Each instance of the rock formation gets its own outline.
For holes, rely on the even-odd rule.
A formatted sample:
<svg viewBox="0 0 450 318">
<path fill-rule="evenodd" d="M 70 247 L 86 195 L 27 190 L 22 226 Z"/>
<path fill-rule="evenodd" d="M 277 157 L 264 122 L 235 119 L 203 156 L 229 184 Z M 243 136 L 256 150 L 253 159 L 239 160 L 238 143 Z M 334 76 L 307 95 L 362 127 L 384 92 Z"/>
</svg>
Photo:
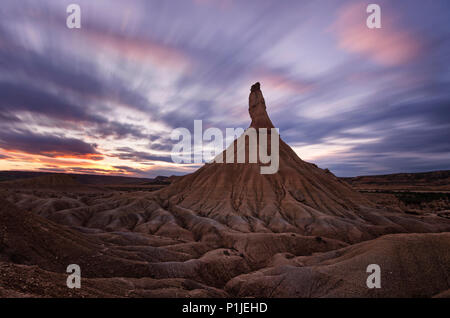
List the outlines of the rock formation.
<svg viewBox="0 0 450 318">
<path fill-rule="evenodd" d="M 251 92 L 249 96 L 249 111 L 250 117 L 252 121 L 250 127 L 256 128 L 275 128 L 271 121 L 267 113 L 266 108 L 265 101 L 262 92 L 260 88 L 260 84 L 259 82 L 251 86 Z"/>
<path fill-rule="evenodd" d="M 262 175 L 259 169 L 260 163 L 212 163 L 204 166 L 194 173 L 179 179 L 171 185 L 155 194 L 157 200 L 162 207 L 171 211 L 182 209 L 187 213 L 215 220 L 222 226 L 241 232 L 271 232 L 278 233 L 291 232 L 303 235 L 319 235 L 348 242 L 356 242 L 376 237 L 382 234 L 417 230 L 418 220 L 409 219 L 405 220 L 396 213 L 392 213 L 383 209 L 377 209 L 372 202 L 333 175 L 329 170 L 320 169 L 316 165 L 301 160 L 293 150 L 280 139 L 279 160 L 279 169 L 277 173 Z M 267 112 L 264 98 L 260 89 L 260 84 L 256 83 L 251 88 L 249 99 L 249 113 L 252 121 L 250 127 L 257 128 L 274 128 Z M 441 220 L 431 217 L 424 222 L 429 222 L 444 231 L 445 225 L 439 226 Z M 234 150 L 238 148 L 235 141 Z"/>
<path fill-rule="evenodd" d="M 295 297 L 377 297 L 448 296 L 450 288 L 449 233 L 431 234 L 450 231 L 450 220 L 431 213 L 412 215 L 377 205 L 329 172 L 303 160 L 279 138 L 279 170 L 273 174 L 260 174 L 261 163 L 209 163 L 190 175 L 174 179 L 171 184 L 155 192 L 133 191 L 85 191 L 65 177 L 49 178 L 25 181 L 15 188 L 0 187 L 0 228 L 0 296 L 13 297 L 45 296 L 122 297 L 228 297 L 232 296 Z M 250 128 L 273 128 L 260 87 L 258 83 L 252 86 L 249 99 Z M 371 263 L 380 264 L 390 279 L 383 280 L 383 289 L 369 291 L 366 287 L 366 266 Z M 84 289 L 74 290 L 65 289 L 66 265 L 75 263 L 82 267 Z M 71 185 L 57 191 L 58 184 Z M 42 184 L 51 184 L 53 187 L 42 188 Z"/>
</svg>

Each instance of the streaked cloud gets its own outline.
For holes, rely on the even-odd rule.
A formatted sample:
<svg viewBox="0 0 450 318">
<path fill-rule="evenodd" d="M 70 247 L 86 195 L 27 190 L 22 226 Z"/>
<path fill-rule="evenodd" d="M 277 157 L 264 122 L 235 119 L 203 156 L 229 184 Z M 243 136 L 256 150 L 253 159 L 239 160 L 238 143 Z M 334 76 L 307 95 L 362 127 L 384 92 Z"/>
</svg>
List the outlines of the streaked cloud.
<svg viewBox="0 0 450 318">
<path fill-rule="evenodd" d="M 146 176 L 189 173 L 197 169 L 197 165 L 177 165 L 170 161 L 171 146 L 170 131 L 178 126 L 192 129 L 194 119 L 202 119 L 205 127 L 249 127 L 247 99 L 250 85 L 257 81 L 261 82 L 269 114 L 285 140 L 306 160 L 314 161 L 340 175 L 450 169 L 449 131 L 450 39 L 448 31 L 448 6 L 445 0 L 429 3 L 416 0 L 404 4 L 381 0 L 383 29 L 371 31 L 365 26 L 367 2 L 357 0 L 345 1 L 182 1 L 96 1 L 80 0 L 83 21 L 81 30 L 70 30 L 65 27 L 65 7 L 70 1 L 22 1 L 4 0 L 0 17 L 0 169 L 58 171 Z"/>
<path fill-rule="evenodd" d="M 19 151 L 31 154 L 36 154 L 49 157 L 71 157 L 95 160 L 101 160 L 104 158 L 95 150 L 96 145 L 89 144 L 81 140 L 51 135 L 35 134 L 28 131 L 20 131 L 16 132 L 0 132 L 0 147 L 7 151 Z"/>
<path fill-rule="evenodd" d="M 365 56 L 382 65 L 397 65 L 409 62 L 419 55 L 420 46 L 417 39 L 407 29 L 403 29 L 395 25 L 395 18 L 389 10 L 382 10 L 382 28 L 378 29 L 369 29 L 366 25 L 366 21 L 367 15 L 363 14 L 367 5 L 365 2 L 360 3 L 350 2 L 347 5 L 340 9 L 335 22 L 331 28 L 336 34 L 339 48 L 343 49 L 349 52 Z"/>
</svg>

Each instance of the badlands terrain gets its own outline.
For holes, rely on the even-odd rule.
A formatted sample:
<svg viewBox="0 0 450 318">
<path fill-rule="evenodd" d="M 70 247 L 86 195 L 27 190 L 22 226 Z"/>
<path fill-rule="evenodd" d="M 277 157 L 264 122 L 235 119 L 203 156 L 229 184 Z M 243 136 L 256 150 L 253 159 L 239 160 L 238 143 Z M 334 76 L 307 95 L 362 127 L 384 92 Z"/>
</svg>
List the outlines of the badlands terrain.
<svg viewBox="0 0 450 318">
<path fill-rule="evenodd" d="M 260 174 L 260 163 L 208 163 L 194 173 L 182 177 L 147 179 L 25 172 L 0 172 L 0 297 L 450 297 L 450 259 L 449 172 L 346 178 L 340 179 L 331 173 L 303 160 L 280 138 L 280 160 L 278 173 Z M 273 128 L 259 85 L 253 85 L 249 98 L 250 128 Z M 82 286 L 79 290 L 66 288 L 66 269 L 69 264 L 78 264 L 81 268 Z M 369 289 L 366 285 L 368 264 L 380 264 L 382 289 Z"/>
</svg>

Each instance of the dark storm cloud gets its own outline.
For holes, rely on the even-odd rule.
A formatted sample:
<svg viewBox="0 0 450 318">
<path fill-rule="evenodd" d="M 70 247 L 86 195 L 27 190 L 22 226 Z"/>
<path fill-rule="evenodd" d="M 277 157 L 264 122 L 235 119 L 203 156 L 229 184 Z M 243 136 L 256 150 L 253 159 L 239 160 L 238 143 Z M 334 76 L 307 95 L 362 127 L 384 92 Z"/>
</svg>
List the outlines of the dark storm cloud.
<svg viewBox="0 0 450 318">
<path fill-rule="evenodd" d="M 125 137 L 142 138 L 147 138 L 146 134 L 142 133 L 142 127 L 136 125 L 121 123 L 109 120 L 105 117 L 92 112 L 89 108 L 81 105 L 79 100 L 74 100 L 66 96 L 45 91 L 44 89 L 29 85 L 25 82 L 18 83 L 0 82 L 0 110 L 2 114 L 0 117 L 0 122 L 8 123 L 16 125 L 20 122 L 16 113 L 25 112 L 33 113 L 52 120 L 56 120 L 56 122 L 41 120 L 35 118 L 40 124 L 52 126 L 56 125 L 64 127 L 81 128 L 75 125 L 87 126 L 96 137 L 104 138 L 110 136 L 120 139 Z"/>
<path fill-rule="evenodd" d="M 165 135 L 156 135 L 152 134 L 154 135 L 149 135 L 148 138 L 150 141 L 148 147 L 149 150 L 155 150 L 165 152 L 171 151 L 174 141 L 171 140 L 169 134 Z"/>
<path fill-rule="evenodd" d="M 92 129 L 92 133 L 101 138 L 109 136 L 120 139 L 126 137 L 145 138 L 141 128 L 136 125 L 120 123 L 106 115 L 111 110 L 103 104 L 111 101 L 119 103 L 123 106 L 142 111 L 147 111 L 151 106 L 147 100 L 136 91 L 128 89 L 122 79 L 112 76 L 106 78 L 98 72 L 95 64 L 73 56 L 58 54 L 58 50 L 50 46 L 46 52 L 37 52 L 24 47 L 22 42 L 4 30 L 4 24 L 0 24 L 0 33 L 3 37 L 0 49 L 0 69 L 3 73 L 0 79 L 0 122 L 17 125 L 21 121 L 16 114 L 25 112 L 40 116 L 47 119 L 42 120 L 38 117 L 33 118 L 39 125 L 48 126 L 59 126 L 72 129 L 87 128 Z M 90 106 L 95 102 L 95 107 Z"/>
<path fill-rule="evenodd" d="M 171 143 L 173 142 L 168 140 L 164 143 L 158 143 L 154 142 L 148 147 L 152 150 L 166 151 L 170 151 L 172 148 L 173 147 Z"/>
<path fill-rule="evenodd" d="M 137 91 L 129 88 L 122 79 L 112 74 L 106 77 L 100 71 L 96 63 L 79 55 L 68 53 L 61 49 L 68 45 L 65 41 L 72 38 L 71 33 L 62 34 L 68 38 L 61 38 L 62 44 L 55 43 L 51 35 L 41 34 L 44 50 L 39 52 L 26 46 L 23 39 L 13 32 L 6 30 L 5 23 L 0 23 L 0 34 L 2 38 L 2 46 L 0 46 L 0 67 L 5 72 L 12 72 L 16 78 L 30 79 L 38 85 L 45 83 L 54 85 L 60 90 L 66 90 L 77 95 L 78 98 L 104 98 L 117 101 L 125 106 L 144 111 L 150 110 L 151 106 L 148 101 Z M 58 30 L 60 25 L 55 25 L 55 14 L 60 19 L 60 14 L 50 9 L 41 13 L 48 21 L 37 23 L 42 27 L 49 27 Z M 26 20 L 31 20 L 36 17 L 28 17 L 17 14 Z M 79 45 L 78 38 L 74 37 L 75 45 Z"/>
<path fill-rule="evenodd" d="M 91 112 L 87 107 L 81 107 L 78 103 L 73 103 L 62 96 L 39 89 L 32 86 L 27 86 L 23 81 L 21 84 L 0 82 L 0 111 L 2 114 L 0 121 L 4 123 L 5 127 L 21 127 L 21 121 L 16 115 L 21 112 L 30 112 L 43 118 L 34 117 L 34 121 L 42 124 L 45 126 L 54 126 L 78 129 L 85 127 L 91 136 L 95 138 L 105 138 L 109 136 L 119 139 L 129 137 L 139 139 L 144 139 L 148 137 L 140 126 L 131 124 L 119 123 L 115 121 L 110 121 L 104 117 Z M 8 145 L 4 143 L 4 149 Z"/>
<path fill-rule="evenodd" d="M 60 87 L 75 92 L 85 94 L 94 95 L 102 91 L 103 85 L 100 78 L 95 77 L 95 65 L 91 65 L 84 63 L 84 65 L 80 65 L 81 61 L 76 60 L 72 57 L 53 53 L 49 56 L 40 52 L 39 53 L 28 49 L 18 44 L 16 39 L 12 39 L 10 34 L 4 40 L 4 46 L 0 47 L 0 66 L 4 72 L 14 72 L 17 76 L 33 80 L 38 85 L 45 83 L 51 83 L 56 84 Z"/>
<path fill-rule="evenodd" d="M 145 139 L 150 138 L 148 134 L 143 133 L 143 127 L 136 125 L 123 123 L 113 122 L 109 122 L 102 125 L 100 125 L 95 129 L 93 129 L 93 136 L 103 138 L 110 136 L 112 136 L 117 139 L 123 139 L 121 138 L 131 137 L 137 139 Z"/>
<path fill-rule="evenodd" d="M 32 85 L 26 85 L 26 83 L 20 83 L 0 82 L 0 93 L 1 97 L 0 106 L 0 111 L 7 114 L 15 112 L 25 111 L 51 117 L 62 120 L 78 122 L 82 121 L 89 122 L 107 122 L 104 118 L 89 113 L 84 109 L 76 104 L 72 103 L 65 98 L 59 95 L 47 92 Z"/>
<path fill-rule="evenodd" d="M 111 154 L 111 156 L 119 158 L 123 160 L 130 160 L 138 162 L 150 161 L 154 161 L 173 162 L 171 156 L 167 156 L 149 153 L 148 152 L 136 151 L 131 148 L 127 147 L 118 147 L 120 148 L 116 148 L 116 153 Z"/>
<path fill-rule="evenodd" d="M 94 155 L 93 159 L 101 159 L 101 156 L 95 148 L 96 146 L 77 139 L 45 134 L 38 134 L 27 131 L 19 131 L 11 132 L 4 131 L 0 133 L 0 148 L 8 150 L 25 152 L 31 154 L 36 154 L 50 157 L 65 156 L 73 156 Z"/>
<path fill-rule="evenodd" d="M 183 101 L 183 102 L 178 109 L 162 114 L 157 118 L 173 128 L 182 127 L 188 128 L 189 130 L 193 131 L 194 120 L 207 120 L 220 112 L 217 106 L 210 101 L 201 100 L 197 99 L 191 99 L 193 100 Z"/>
</svg>

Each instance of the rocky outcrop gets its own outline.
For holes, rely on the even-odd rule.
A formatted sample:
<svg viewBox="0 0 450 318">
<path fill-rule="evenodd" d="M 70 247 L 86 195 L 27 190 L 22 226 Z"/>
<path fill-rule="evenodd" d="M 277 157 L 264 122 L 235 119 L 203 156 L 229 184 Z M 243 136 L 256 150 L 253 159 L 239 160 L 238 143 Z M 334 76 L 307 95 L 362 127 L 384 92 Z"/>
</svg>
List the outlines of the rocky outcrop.
<svg viewBox="0 0 450 318">
<path fill-rule="evenodd" d="M 280 139 L 279 148 L 279 168 L 276 174 L 260 174 L 261 163 L 214 163 L 207 164 L 194 173 L 183 177 L 164 189 L 155 193 L 154 198 L 163 209 L 172 213 L 182 210 L 193 215 L 208 218 L 210 223 L 232 230 L 246 233 L 257 232 L 272 232 L 277 233 L 292 232 L 304 235 L 317 235 L 352 243 L 374 238 L 387 233 L 426 231 L 442 231 L 450 229 L 450 224 L 435 216 L 426 216 L 420 219 L 401 214 L 394 210 L 379 208 L 364 196 L 336 177 L 330 172 L 319 168 L 315 165 L 301 160 L 293 150 Z M 274 127 L 267 113 L 265 101 L 258 82 L 251 87 L 249 98 L 249 113 L 252 121 L 249 128 L 270 128 Z M 236 140 L 234 150 L 238 149 Z M 245 151 L 249 150 L 247 141 Z"/>
<path fill-rule="evenodd" d="M 0 296 L 13 297 L 235 297 L 445 297 L 450 289 L 449 233 L 435 234 L 430 233 L 450 231 L 450 219 L 427 213 L 415 215 L 377 205 L 329 172 L 300 159 L 294 151 L 279 139 L 279 170 L 273 174 L 260 174 L 261 162 L 227 163 L 211 162 L 190 175 L 171 179 L 171 184 L 156 192 L 107 190 L 83 191 L 83 186 L 65 187 L 72 182 L 66 178 L 25 181 L 27 186 L 0 190 L 6 200 L 0 200 Z M 250 128 L 273 128 L 260 87 L 258 83 L 252 86 L 249 98 Z M 72 291 L 65 287 L 66 267 L 70 264 L 81 265 L 84 288 Z M 383 271 L 382 290 L 369 290 L 365 285 L 367 264 L 379 264 Z M 43 182 L 54 186 L 43 187 Z"/>
</svg>

